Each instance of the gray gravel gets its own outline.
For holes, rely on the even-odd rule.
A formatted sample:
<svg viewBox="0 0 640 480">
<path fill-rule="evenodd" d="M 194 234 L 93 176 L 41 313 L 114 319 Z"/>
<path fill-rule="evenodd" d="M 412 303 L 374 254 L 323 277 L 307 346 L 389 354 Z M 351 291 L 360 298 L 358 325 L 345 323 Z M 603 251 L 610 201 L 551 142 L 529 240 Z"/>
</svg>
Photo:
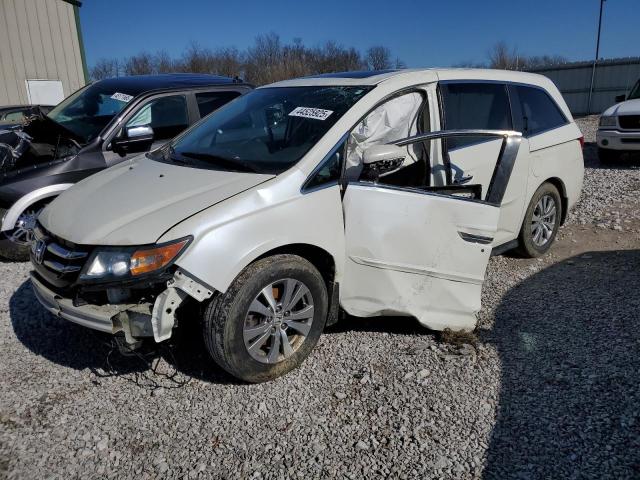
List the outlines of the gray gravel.
<svg viewBox="0 0 640 480">
<path fill-rule="evenodd" d="M 600 168 L 592 146 L 588 146 L 584 196 L 550 254 L 542 260 L 526 260 L 504 256 L 491 259 L 477 336 L 445 338 L 402 318 L 348 319 L 325 333 L 312 357 L 299 369 L 271 384 L 239 385 L 210 363 L 195 327 L 155 353 L 125 358 L 112 350 L 109 338 L 47 315 L 38 305 L 27 282 L 28 264 L 0 263 L 0 478 L 328 478 L 594 478 L 640 478 L 640 335 L 638 331 L 640 304 L 640 221 L 637 201 L 640 184 L 639 164 Z M 588 143 L 594 139 L 594 118 L 580 121 Z"/>
</svg>

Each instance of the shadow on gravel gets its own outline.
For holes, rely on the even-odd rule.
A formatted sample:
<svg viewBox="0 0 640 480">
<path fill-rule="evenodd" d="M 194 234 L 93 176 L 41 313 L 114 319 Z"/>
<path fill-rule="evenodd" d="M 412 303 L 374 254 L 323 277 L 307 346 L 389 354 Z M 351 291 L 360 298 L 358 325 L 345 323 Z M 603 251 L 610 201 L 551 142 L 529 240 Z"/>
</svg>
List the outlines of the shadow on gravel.
<svg viewBox="0 0 640 480">
<path fill-rule="evenodd" d="M 597 147 L 596 143 L 592 142 L 586 142 L 583 149 L 584 164 L 586 168 L 601 169 L 636 169 L 640 168 L 640 153 L 628 153 L 623 155 L 618 161 L 606 163 L 602 163 L 598 158 Z"/>
<path fill-rule="evenodd" d="M 197 322 L 183 326 L 169 343 L 156 344 L 149 342 L 134 354 L 124 356 L 118 350 L 113 336 L 94 331 L 53 316 L 43 309 L 35 297 L 30 282 L 26 281 L 15 292 L 10 299 L 9 306 L 13 329 L 17 337 L 29 350 L 57 364 L 77 370 L 91 369 L 96 378 L 122 377 L 142 387 L 153 389 L 160 388 L 178 388 L 184 386 L 192 377 L 215 383 L 238 383 L 235 379 L 217 367 L 206 351 Z"/>
<path fill-rule="evenodd" d="M 501 361 L 501 390 L 495 427 L 492 433 L 484 475 L 486 479 L 594 478 L 640 478 L 640 250 L 592 252 L 556 264 L 527 279 L 507 293 L 495 314 L 495 327 L 481 335 L 483 341 L 495 345 Z"/>
</svg>

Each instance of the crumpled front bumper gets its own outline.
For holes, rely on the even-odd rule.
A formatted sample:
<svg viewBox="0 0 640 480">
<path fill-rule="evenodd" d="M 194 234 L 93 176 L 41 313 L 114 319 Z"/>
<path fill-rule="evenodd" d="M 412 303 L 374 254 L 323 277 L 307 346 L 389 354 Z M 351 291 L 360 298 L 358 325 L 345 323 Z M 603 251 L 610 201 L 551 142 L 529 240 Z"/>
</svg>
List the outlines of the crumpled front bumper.
<svg viewBox="0 0 640 480">
<path fill-rule="evenodd" d="M 74 305 L 73 300 L 62 296 L 51 289 L 32 272 L 30 276 L 35 295 L 39 302 L 50 312 L 54 315 L 95 330 L 113 334 L 120 332 L 124 332 L 127 342 L 134 344 L 139 338 L 152 337 L 158 342 L 170 338 L 175 321 L 176 310 L 188 296 L 200 302 L 212 296 L 213 290 L 195 280 L 185 272 L 178 270 L 175 274 L 173 279 L 168 282 L 167 289 L 158 296 L 154 303 L 138 304 Z"/>
<path fill-rule="evenodd" d="M 56 316 L 60 317 L 89 328 L 109 333 L 116 333 L 120 330 L 114 325 L 113 319 L 120 311 L 117 306 L 112 305 L 102 306 L 85 305 L 81 306 L 74 306 L 72 300 L 61 296 L 57 294 L 38 279 L 33 272 L 30 275 L 31 281 L 35 295 L 39 302 L 50 312 Z"/>
</svg>

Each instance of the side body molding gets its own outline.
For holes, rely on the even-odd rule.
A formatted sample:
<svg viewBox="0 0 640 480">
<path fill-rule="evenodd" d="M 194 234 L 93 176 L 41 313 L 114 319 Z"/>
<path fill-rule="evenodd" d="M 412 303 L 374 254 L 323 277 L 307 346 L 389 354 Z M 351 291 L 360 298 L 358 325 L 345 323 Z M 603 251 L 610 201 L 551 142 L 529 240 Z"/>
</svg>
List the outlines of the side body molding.
<svg viewBox="0 0 640 480">
<path fill-rule="evenodd" d="M 73 185 L 75 184 L 72 183 L 50 185 L 37 189 L 23 196 L 12 205 L 2 220 L 2 224 L 0 231 L 8 231 L 13 229 L 21 213 L 32 204 L 49 197 L 53 197 L 58 195 Z"/>
</svg>

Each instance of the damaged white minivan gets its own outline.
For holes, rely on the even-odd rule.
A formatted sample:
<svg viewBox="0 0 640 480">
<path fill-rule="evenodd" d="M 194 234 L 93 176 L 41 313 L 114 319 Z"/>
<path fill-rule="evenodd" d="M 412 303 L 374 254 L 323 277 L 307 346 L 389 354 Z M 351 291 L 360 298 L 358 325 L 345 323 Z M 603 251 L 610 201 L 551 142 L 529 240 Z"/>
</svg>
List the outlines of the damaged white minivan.
<svg viewBox="0 0 640 480">
<path fill-rule="evenodd" d="M 542 76 L 513 72 L 453 69 L 342 73 L 290 80 L 259 88 L 218 110 L 162 148 L 89 177 L 62 194 L 40 216 L 31 253 L 34 270 L 31 278 L 38 300 L 52 313 L 77 323 L 123 337 L 132 349 L 147 336 L 158 342 L 168 339 L 179 322 L 197 322 L 187 305 L 199 305 L 205 342 L 214 360 L 229 373 L 250 383 L 272 379 L 296 367 L 310 354 L 325 326 L 335 323 L 341 311 L 360 317 L 387 315 L 413 317 L 429 329 L 473 330 L 490 253 L 517 247 L 523 255 L 536 256 L 548 250 L 567 212 L 579 197 L 583 178 L 582 136 L 553 82 Z"/>
</svg>

